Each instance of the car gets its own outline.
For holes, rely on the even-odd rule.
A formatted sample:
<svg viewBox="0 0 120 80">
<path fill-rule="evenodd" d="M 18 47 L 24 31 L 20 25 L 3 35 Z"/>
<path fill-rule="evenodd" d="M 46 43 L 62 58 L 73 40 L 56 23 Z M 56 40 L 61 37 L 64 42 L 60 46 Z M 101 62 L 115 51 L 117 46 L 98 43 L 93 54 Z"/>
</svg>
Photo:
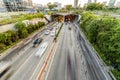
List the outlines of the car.
<svg viewBox="0 0 120 80">
<path fill-rule="evenodd" d="M 9 76 L 13 74 L 13 69 L 11 68 L 12 64 L 10 61 L 0 61 L 0 80 L 7 80 Z"/>
<path fill-rule="evenodd" d="M 53 30 L 52 26 L 51 28 L 50 26 L 49 30 Z"/>
<path fill-rule="evenodd" d="M 49 30 L 46 30 L 45 35 L 47 35 L 51 32 Z"/>
<path fill-rule="evenodd" d="M 71 26 L 69 26 L 68 29 L 71 30 Z"/>
<path fill-rule="evenodd" d="M 56 29 L 60 28 L 58 27 L 60 26 L 56 26 Z"/>
<path fill-rule="evenodd" d="M 55 31 L 52 31 L 50 35 L 53 37 L 54 35 L 55 37 Z"/>
<path fill-rule="evenodd" d="M 35 47 L 40 44 L 43 40 L 42 38 L 39 38 L 35 39 L 33 43 L 33 47 Z"/>
</svg>

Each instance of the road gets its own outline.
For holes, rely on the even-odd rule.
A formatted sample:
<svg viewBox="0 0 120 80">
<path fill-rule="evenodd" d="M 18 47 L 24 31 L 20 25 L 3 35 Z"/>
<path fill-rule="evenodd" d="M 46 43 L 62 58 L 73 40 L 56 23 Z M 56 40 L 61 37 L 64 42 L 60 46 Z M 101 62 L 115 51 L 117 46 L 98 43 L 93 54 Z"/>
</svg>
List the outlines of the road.
<svg viewBox="0 0 120 80">
<path fill-rule="evenodd" d="M 9 59 L 10 58 L 9 60 L 13 61 L 12 67 L 14 71 L 13 75 L 8 79 L 11 80 L 35 80 L 39 73 L 41 68 L 43 65 L 48 54 L 51 49 L 51 45 L 53 44 L 53 39 L 55 38 L 50 36 L 52 35 L 45 35 L 45 32 L 41 33 L 36 37 L 40 37 L 44 39 L 43 40 L 41 44 L 35 48 L 31 47 L 33 46 L 33 42 L 30 43 L 15 54 L 14 52 L 15 55 L 11 57 L 10 55 Z M 48 46 L 46 50 L 42 56 L 43 57 L 36 57 L 35 55 L 42 43 L 45 43 L 43 42 L 48 42 Z M 8 60 L 8 57 L 3 58 Z M 62 24 L 58 24 L 59 26 Z"/>
<path fill-rule="evenodd" d="M 43 41 L 38 47 L 34 48 L 32 47 L 33 43 L 33 42 L 30 43 L 16 52 L 10 56 L 9 55 L 2 60 L 10 60 L 14 63 L 12 65 L 13 73 L 8 80 L 37 80 L 41 73 L 42 68 L 43 70 L 43 66 L 45 63 L 47 67 L 45 68 L 44 73 L 43 75 L 42 73 L 42 78 L 39 80 L 113 80 L 109 78 L 107 79 L 105 75 L 106 74 L 104 70 L 105 66 L 100 67 L 101 65 L 97 59 L 97 57 L 92 52 L 90 48 L 89 44 L 86 43 L 86 39 L 82 36 L 84 36 L 76 27 L 73 23 L 69 23 L 67 24 L 63 24 L 63 26 L 59 35 L 57 42 L 56 42 L 54 50 L 51 53 L 53 42 L 54 37 L 51 37 L 51 35 L 47 35 L 43 34 L 45 33 L 44 31 L 37 36 L 43 38 Z M 36 53 L 39 49 L 42 43 L 45 43 L 43 42 L 48 42 L 48 46 L 44 53 L 41 57 L 36 57 L 35 55 Z M 49 54 L 50 52 L 51 54 L 50 58 L 46 64 L 46 61 L 47 57 Z M 69 28 L 70 25 L 72 29 L 70 31 Z M 56 24 L 60 26 L 62 24 L 60 24 L 58 23 Z"/>
<path fill-rule="evenodd" d="M 85 58 L 81 59 L 81 55 L 83 54 L 81 49 L 79 45 L 78 45 L 74 35 L 75 35 L 73 29 L 69 30 L 68 27 L 68 26 L 72 26 L 72 24 L 68 24 L 66 25 L 64 24 L 60 34 L 60 38 L 58 39 L 60 39 L 58 43 L 58 47 L 55 53 L 55 57 L 53 57 L 53 62 L 51 59 L 51 65 L 50 65 L 45 77 L 44 76 L 43 80 L 86 80 L 86 78 L 89 78 L 89 74 L 88 77 L 85 72 L 86 70 L 86 68 L 83 64 L 82 66 L 82 61 L 83 63 L 84 59 Z"/>
</svg>

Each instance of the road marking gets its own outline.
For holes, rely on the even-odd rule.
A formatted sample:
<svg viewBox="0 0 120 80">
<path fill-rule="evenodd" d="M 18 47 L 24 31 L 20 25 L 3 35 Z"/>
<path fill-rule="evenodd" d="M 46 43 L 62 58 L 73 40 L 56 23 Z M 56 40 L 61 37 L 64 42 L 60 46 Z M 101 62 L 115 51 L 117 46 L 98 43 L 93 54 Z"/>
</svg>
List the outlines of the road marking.
<svg viewBox="0 0 120 80">
<path fill-rule="evenodd" d="M 18 69 L 14 74 L 16 75 L 16 73 L 18 73 L 25 64 L 26 62 L 27 64 L 27 62 L 32 56 L 33 55 L 35 54 L 31 54 L 26 60 Z M 33 53 L 35 53 L 37 51 L 35 50 Z M 12 78 L 12 77 L 11 76 L 11 78 Z"/>
<path fill-rule="evenodd" d="M 53 55 L 50 65 L 48 69 L 48 71 L 46 75 L 45 80 L 47 80 L 49 72 L 50 72 L 51 67 L 53 63 L 53 59 L 55 58 L 55 55 L 57 48 L 56 48 Z M 55 45 L 58 46 L 58 45 L 59 44 Z"/>
<path fill-rule="evenodd" d="M 38 74 L 37 80 L 41 80 L 42 76 L 47 65 L 48 60 L 49 61 L 51 54 L 52 53 L 55 46 L 55 44 L 54 42 L 51 50 L 43 66 L 41 70 L 39 76 Z"/>
<path fill-rule="evenodd" d="M 15 76 L 14 75 L 16 75 L 16 72 L 17 74 L 20 70 L 25 64 L 26 62 L 27 64 L 27 62 L 31 57 L 31 56 L 35 54 L 32 54 L 30 55 L 29 56 L 25 61 L 25 63 L 24 61 L 22 65 L 21 63 L 21 65 L 17 70 L 11 78 Z M 38 49 L 36 49 L 36 50 L 31 53 L 35 53 Z M 45 35 L 40 35 L 43 37 Z M 46 40 L 47 36 L 46 38 L 43 40 Z M 29 44 L 31 45 L 31 43 Z M 30 47 L 31 47 L 32 46 L 30 46 Z M 20 56 L 21 56 L 21 55 L 20 54 Z"/>
<path fill-rule="evenodd" d="M 39 63 L 36 67 L 32 75 L 29 80 L 33 80 L 32 79 L 35 74 L 41 63 Z M 44 60 L 43 61 L 45 60 L 43 59 L 47 56 L 43 56 L 45 57 L 40 59 Z M 49 41 L 52 42 L 52 41 L 53 40 Z M 50 44 L 49 47 L 51 44 L 50 42 Z"/>
</svg>

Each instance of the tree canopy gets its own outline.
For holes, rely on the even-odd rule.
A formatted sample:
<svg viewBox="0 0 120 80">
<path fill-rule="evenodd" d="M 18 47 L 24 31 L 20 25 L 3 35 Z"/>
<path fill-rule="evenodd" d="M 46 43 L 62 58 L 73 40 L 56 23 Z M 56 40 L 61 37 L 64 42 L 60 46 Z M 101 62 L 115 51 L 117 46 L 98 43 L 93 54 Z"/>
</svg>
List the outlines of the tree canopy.
<svg viewBox="0 0 120 80">
<path fill-rule="evenodd" d="M 99 54 L 102 55 L 102 56 L 104 60 L 107 64 L 112 66 L 116 69 L 115 70 L 114 72 L 117 79 L 118 80 L 120 80 L 120 56 L 119 58 L 120 52 L 120 19 L 117 19 L 113 17 L 107 16 L 96 16 L 93 14 L 89 12 L 84 13 L 82 15 L 81 22 L 80 26 L 81 24 L 81 27 L 85 33 L 90 42 L 98 48 L 95 50 L 98 50 Z M 116 64 L 117 66 L 118 67 L 114 67 Z"/>
<path fill-rule="evenodd" d="M 50 4 L 49 3 L 48 8 L 51 10 L 56 7 L 58 6 L 54 4 Z"/>
<path fill-rule="evenodd" d="M 102 10 L 106 9 L 106 6 L 102 4 L 98 3 L 89 3 L 86 8 L 86 10 Z"/>
<path fill-rule="evenodd" d="M 72 8 L 72 5 L 66 5 L 66 9 L 69 10 L 73 9 Z"/>
</svg>

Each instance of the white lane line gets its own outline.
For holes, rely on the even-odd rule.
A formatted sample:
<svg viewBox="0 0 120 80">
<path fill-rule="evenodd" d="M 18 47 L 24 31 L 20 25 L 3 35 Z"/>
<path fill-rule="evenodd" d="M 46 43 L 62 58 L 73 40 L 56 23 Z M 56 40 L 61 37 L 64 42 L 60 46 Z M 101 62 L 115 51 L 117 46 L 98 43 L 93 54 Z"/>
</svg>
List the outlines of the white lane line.
<svg viewBox="0 0 120 80">
<path fill-rule="evenodd" d="M 41 63 L 39 63 L 36 67 L 34 71 L 29 80 L 33 80 L 32 79 L 39 68 L 39 67 Z M 49 48 L 50 46 L 52 43 L 49 43 Z M 40 58 L 44 61 L 44 59 L 46 56 L 44 58 Z M 45 52 L 46 54 L 47 49 Z M 51 42 L 53 40 L 49 41 Z"/>
<path fill-rule="evenodd" d="M 50 66 L 48 68 L 48 72 L 46 74 L 45 80 L 47 80 L 49 73 L 53 63 L 53 59 L 54 61 L 56 50 L 57 52 L 58 45 L 60 42 L 60 40 L 58 44 L 57 42 L 56 48 L 53 54 L 52 61 L 51 59 Z"/>
<path fill-rule="evenodd" d="M 15 76 L 16 74 L 17 76 L 17 74 L 21 69 L 28 61 L 32 56 L 33 55 L 35 54 L 31 54 L 25 61 L 22 65 L 21 63 L 21 65 L 14 74 L 11 78 Z M 36 50 L 31 53 L 35 53 L 38 49 L 36 49 Z M 46 41 L 47 36 L 45 39 Z M 42 35 L 41 35 L 42 37 L 44 36 Z M 27 50 L 26 49 L 26 51 L 27 51 Z"/>
<path fill-rule="evenodd" d="M 53 61 L 55 57 L 55 55 L 57 48 L 56 48 L 53 55 L 50 65 L 48 69 L 48 71 L 46 75 L 45 80 L 47 80 L 49 72 L 50 72 L 51 67 L 53 63 Z"/>
<path fill-rule="evenodd" d="M 26 60 L 18 69 L 11 78 L 14 76 L 15 78 L 17 74 L 27 62 L 32 56 L 33 55 L 35 54 L 31 54 Z M 33 53 L 35 53 L 37 51 L 35 50 Z"/>
</svg>

